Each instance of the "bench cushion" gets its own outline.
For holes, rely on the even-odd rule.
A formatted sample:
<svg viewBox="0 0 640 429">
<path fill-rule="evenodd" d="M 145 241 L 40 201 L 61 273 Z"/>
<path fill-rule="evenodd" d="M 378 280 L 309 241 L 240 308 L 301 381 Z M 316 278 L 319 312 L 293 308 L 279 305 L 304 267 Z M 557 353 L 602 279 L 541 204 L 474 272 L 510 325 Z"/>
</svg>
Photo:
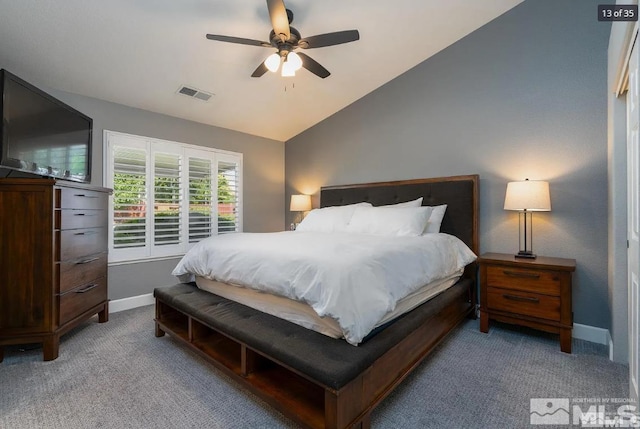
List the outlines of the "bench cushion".
<svg viewBox="0 0 640 429">
<path fill-rule="evenodd" d="M 387 351 L 429 319 L 434 316 L 447 304 L 455 300 L 466 299 L 469 287 L 469 280 L 463 280 L 439 295 L 399 318 L 384 329 L 357 347 L 351 345 L 341 339 L 334 339 L 311 330 L 199 289 L 194 283 L 174 285 L 155 289 L 154 296 L 158 299 L 205 324 L 303 374 L 322 385 L 338 390 L 361 373 Z"/>
</svg>

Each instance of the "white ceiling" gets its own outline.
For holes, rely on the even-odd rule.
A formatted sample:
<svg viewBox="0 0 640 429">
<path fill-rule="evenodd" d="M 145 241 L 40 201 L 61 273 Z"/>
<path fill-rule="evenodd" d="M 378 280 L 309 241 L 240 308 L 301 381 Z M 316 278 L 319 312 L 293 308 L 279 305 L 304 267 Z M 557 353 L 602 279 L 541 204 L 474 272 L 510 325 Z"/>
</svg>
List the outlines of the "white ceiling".
<svg viewBox="0 0 640 429">
<path fill-rule="evenodd" d="M 250 78 L 251 72 L 275 49 L 233 44 L 207 40 L 205 34 L 212 33 L 267 41 L 271 27 L 265 0 L 0 0 L 0 66 L 31 82 L 57 89 L 282 141 L 286 141 L 379 87 L 515 6 L 523 0 L 314 0 L 285 0 L 285 5 L 295 13 L 293 25 L 304 37 L 341 30 L 358 29 L 360 41 L 337 46 L 305 50 L 333 74 L 324 80 L 303 69 L 292 79 L 269 72 L 260 78 Z M 216 94 L 207 103 L 176 93 L 182 84 Z"/>
</svg>

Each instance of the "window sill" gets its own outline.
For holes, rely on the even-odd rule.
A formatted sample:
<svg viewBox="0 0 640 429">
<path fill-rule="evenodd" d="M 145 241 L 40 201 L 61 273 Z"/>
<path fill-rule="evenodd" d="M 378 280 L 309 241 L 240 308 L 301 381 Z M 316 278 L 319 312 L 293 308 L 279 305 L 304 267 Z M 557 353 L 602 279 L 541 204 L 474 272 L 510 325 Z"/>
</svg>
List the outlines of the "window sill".
<svg viewBox="0 0 640 429">
<path fill-rule="evenodd" d="M 166 256 L 158 257 L 148 257 L 144 258 L 127 260 L 109 261 L 108 264 L 109 267 L 114 266 L 136 264 L 159 261 L 172 260 L 183 258 L 184 254 L 179 254 L 177 255 Z"/>
</svg>

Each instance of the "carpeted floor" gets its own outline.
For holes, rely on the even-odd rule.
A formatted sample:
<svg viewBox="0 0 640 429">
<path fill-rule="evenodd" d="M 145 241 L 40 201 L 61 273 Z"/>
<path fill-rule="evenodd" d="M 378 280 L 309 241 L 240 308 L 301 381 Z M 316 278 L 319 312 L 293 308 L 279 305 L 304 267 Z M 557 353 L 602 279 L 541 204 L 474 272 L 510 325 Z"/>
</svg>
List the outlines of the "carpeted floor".
<svg viewBox="0 0 640 429">
<path fill-rule="evenodd" d="M 94 318 L 63 337 L 58 360 L 42 362 L 41 348 L 6 347 L 4 363 L 0 364 L 0 428 L 15 429 L 52 428 L 56 429 L 95 428 L 295 428 L 294 424 L 200 358 L 168 337 L 154 338 L 153 305 L 110 315 L 110 323 L 97 325 Z M 493 325 L 489 335 L 478 332 L 478 321 L 469 320 L 451 334 L 445 342 L 373 412 L 372 428 L 521 428 L 529 426 L 530 398 L 628 398 L 628 367 L 610 362 L 603 346 L 574 339 L 574 354 L 561 354 L 556 337 L 533 331 Z"/>
</svg>

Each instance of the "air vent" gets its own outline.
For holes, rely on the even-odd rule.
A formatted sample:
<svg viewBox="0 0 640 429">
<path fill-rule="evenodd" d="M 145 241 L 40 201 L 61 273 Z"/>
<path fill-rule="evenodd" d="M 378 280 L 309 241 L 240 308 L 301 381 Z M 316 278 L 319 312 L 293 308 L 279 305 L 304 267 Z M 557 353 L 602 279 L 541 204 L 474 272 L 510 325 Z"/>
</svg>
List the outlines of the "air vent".
<svg viewBox="0 0 640 429">
<path fill-rule="evenodd" d="M 213 95 L 206 93 L 198 91 L 194 96 L 196 98 L 204 101 L 208 101 L 211 97 Z"/>
<path fill-rule="evenodd" d="M 189 86 L 183 85 L 178 89 L 177 93 L 180 94 L 203 101 L 208 101 L 214 94 L 199 90 Z"/>
</svg>

